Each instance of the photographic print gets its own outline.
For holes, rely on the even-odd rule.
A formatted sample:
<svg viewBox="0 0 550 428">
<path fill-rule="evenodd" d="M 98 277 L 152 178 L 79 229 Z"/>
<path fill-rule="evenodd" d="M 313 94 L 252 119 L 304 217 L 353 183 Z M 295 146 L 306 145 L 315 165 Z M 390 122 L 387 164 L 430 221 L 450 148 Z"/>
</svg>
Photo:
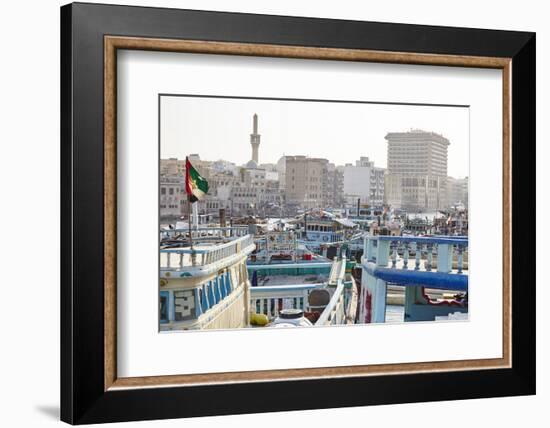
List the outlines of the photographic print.
<svg viewBox="0 0 550 428">
<path fill-rule="evenodd" d="M 286 99 L 262 99 L 164 94 L 159 96 L 160 145 L 159 186 L 160 249 L 159 323 L 161 331 L 255 328 L 286 328 L 406 322 L 435 322 L 468 319 L 468 170 L 469 110 L 467 106 Z"/>
</svg>

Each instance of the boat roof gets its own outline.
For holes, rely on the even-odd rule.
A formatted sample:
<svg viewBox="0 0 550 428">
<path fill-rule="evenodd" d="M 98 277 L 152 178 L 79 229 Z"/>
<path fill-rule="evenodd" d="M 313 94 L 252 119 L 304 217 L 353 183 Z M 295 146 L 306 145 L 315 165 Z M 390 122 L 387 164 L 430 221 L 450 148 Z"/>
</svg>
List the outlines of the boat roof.
<svg viewBox="0 0 550 428">
<path fill-rule="evenodd" d="M 349 219 L 345 218 L 334 218 L 334 222 L 335 221 L 341 224 L 346 227 L 352 228 L 357 226 L 358 225 Z"/>
<path fill-rule="evenodd" d="M 313 284 L 320 284 L 326 282 L 328 278 L 328 273 L 325 275 L 317 274 L 295 275 L 267 275 L 263 277 L 258 278 L 258 287 L 267 286 L 286 286 L 290 285 Z"/>
</svg>

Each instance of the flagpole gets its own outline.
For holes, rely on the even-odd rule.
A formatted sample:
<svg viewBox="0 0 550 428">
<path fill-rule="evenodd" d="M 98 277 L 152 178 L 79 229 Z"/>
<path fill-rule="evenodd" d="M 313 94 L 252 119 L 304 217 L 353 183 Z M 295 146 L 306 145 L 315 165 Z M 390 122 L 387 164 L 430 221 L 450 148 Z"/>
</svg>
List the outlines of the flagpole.
<svg viewBox="0 0 550 428">
<path fill-rule="evenodd" d="M 193 245 L 192 231 L 191 216 L 191 195 L 187 195 L 188 203 L 188 222 L 189 236 L 191 252 L 191 260 L 193 266 L 195 263 L 195 255 Z"/>
<path fill-rule="evenodd" d="M 191 164 L 188 157 L 186 157 L 186 178 L 185 180 L 186 192 L 188 196 L 188 214 L 189 236 L 191 249 L 192 263 L 193 267 L 195 264 L 195 254 L 193 246 L 192 229 L 192 203 L 196 202 L 201 199 L 207 194 L 209 186 L 207 180 L 200 176 L 198 172 Z M 196 212 L 197 216 L 196 220 L 197 222 L 196 226 L 198 227 L 199 222 L 198 215 L 198 209 Z"/>
</svg>

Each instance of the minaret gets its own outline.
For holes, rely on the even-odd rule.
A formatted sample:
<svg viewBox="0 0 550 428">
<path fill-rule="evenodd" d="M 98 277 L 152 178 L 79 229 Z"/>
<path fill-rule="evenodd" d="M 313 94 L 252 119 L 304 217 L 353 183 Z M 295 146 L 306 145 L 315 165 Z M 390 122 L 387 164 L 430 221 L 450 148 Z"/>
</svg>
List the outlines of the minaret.
<svg viewBox="0 0 550 428">
<path fill-rule="evenodd" d="M 260 134 L 258 134 L 258 115 L 254 113 L 253 120 L 253 132 L 250 136 L 250 141 L 252 148 L 252 159 L 257 165 L 259 162 L 259 152 L 260 138 Z"/>
</svg>

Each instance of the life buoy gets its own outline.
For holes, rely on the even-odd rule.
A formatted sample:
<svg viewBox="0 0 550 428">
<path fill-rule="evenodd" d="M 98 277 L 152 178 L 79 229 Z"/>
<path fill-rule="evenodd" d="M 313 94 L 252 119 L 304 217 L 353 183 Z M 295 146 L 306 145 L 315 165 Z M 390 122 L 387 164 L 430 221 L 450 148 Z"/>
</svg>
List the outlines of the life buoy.
<svg viewBox="0 0 550 428">
<path fill-rule="evenodd" d="M 323 236 L 323 241 L 326 241 L 324 242 L 328 241 L 328 236 Z"/>
</svg>

